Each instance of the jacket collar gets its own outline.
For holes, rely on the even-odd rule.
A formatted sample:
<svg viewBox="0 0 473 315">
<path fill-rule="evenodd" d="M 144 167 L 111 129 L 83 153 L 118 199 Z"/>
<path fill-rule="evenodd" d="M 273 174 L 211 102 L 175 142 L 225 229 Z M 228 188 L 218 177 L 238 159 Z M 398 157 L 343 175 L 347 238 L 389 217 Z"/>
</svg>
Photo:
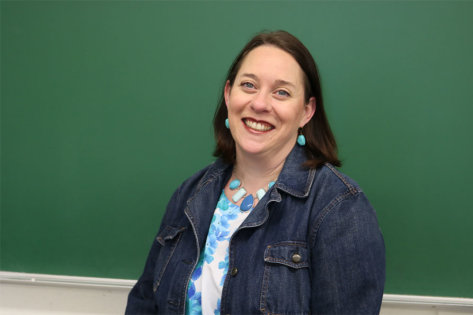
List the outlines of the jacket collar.
<svg viewBox="0 0 473 315">
<path fill-rule="evenodd" d="M 287 157 L 286 160 L 277 180 L 275 187 L 293 196 L 302 198 L 308 196 L 315 174 L 316 170 L 305 167 L 303 165 L 307 158 L 305 150 L 296 144 Z M 227 164 L 221 159 L 217 159 L 210 167 L 210 168 L 200 182 L 199 186 L 205 185 L 207 183 L 216 179 L 226 179 L 223 183 L 224 186 L 229 177 L 233 168 L 232 165 Z"/>
<path fill-rule="evenodd" d="M 275 184 L 271 190 L 266 202 L 259 202 L 256 207 L 249 216 L 242 224 L 239 228 L 254 227 L 259 226 L 265 223 L 269 216 L 268 204 L 272 202 L 281 202 L 282 198 L 280 191 L 284 191 L 286 193 L 298 198 L 304 198 L 308 196 L 315 174 L 315 169 L 309 169 L 304 167 L 303 164 L 307 159 L 304 149 L 296 145 L 287 157 L 282 170 Z"/>
<path fill-rule="evenodd" d="M 295 145 L 286 159 L 282 170 L 275 185 L 277 189 L 285 192 L 295 197 L 303 198 L 308 196 L 316 170 L 305 167 L 303 165 L 307 158 L 304 148 L 297 145 Z M 232 166 L 222 161 L 222 159 L 217 159 L 210 167 L 200 182 L 199 187 L 211 181 L 218 179 L 226 179 L 222 182 L 220 182 L 222 189 L 231 174 Z"/>
<path fill-rule="evenodd" d="M 221 159 L 217 159 L 214 163 L 210 165 L 201 179 L 200 179 L 194 192 L 187 201 L 187 206 L 184 211 L 194 230 L 197 241 L 201 250 L 204 248 L 209 226 L 214 213 L 214 210 L 224 186 L 231 175 L 232 166 L 224 163 Z"/>
<path fill-rule="evenodd" d="M 308 196 L 316 170 L 302 166 L 307 159 L 305 150 L 296 144 L 286 159 L 282 170 L 275 185 L 279 189 L 295 197 L 303 198 Z"/>
<path fill-rule="evenodd" d="M 263 203 L 259 203 L 241 227 L 248 227 L 261 225 L 266 221 L 269 215 L 267 205 L 268 202 L 281 202 L 280 190 L 295 197 L 304 198 L 308 196 L 315 174 L 315 169 L 304 168 L 303 163 L 307 160 L 305 150 L 296 144 L 286 159 L 282 170 L 270 194 L 267 202 Z M 193 197 L 188 200 L 189 211 L 186 212 L 189 218 L 194 224 L 199 245 L 203 248 L 208 226 L 213 215 L 213 211 L 221 192 L 231 175 L 232 169 L 232 165 L 227 164 L 221 159 L 217 159 L 209 168 L 199 183 L 196 191 Z M 195 205 L 207 205 L 203 209 Z"/>
</svg>

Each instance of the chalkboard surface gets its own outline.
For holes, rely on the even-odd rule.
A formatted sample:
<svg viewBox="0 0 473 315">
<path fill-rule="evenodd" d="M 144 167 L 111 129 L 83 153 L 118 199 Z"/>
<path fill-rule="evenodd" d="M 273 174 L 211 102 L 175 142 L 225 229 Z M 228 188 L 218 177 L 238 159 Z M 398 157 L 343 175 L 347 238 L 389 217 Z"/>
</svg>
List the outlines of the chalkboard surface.
<svg viewBox="0 0 473 315">
<path fill-rule="evenodd" d="M 213 137 L 211 121 L 227 68 L 243 44 L 256 32 L 266 29 L 285 29 L 299 37 L 309 48 L 319 64 L 328 114 L 338 141 L 345 172 L 361 184 L 377 211 L 387 247 L 387 293 L 473 297 L 473 215 L 472 196 L 473 124 L 473 3 L 465 1 L 333 1 L 224 1 L 1 1 L 1 269 L 8 271 L 136 279 L 142 270 L 147 253 L 170 195 L 183 180 L 212 161 Z"/>
</svg>

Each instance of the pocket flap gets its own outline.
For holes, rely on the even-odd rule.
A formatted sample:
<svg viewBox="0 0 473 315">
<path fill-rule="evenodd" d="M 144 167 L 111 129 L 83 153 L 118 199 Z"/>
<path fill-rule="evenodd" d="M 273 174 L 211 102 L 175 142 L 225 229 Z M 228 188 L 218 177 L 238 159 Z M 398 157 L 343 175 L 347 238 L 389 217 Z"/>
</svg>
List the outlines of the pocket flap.
<svg viewBox="0 0 473 315">
<path fill-rule="evenodd" d="M 264 258 L 265 262 L 281 264 L 297 269 L 307 267 L 309 266 L 308 257 L 308 252 L 307 247 L 305 242 L 283 242 L 280 243 L 268 245 L 265 251 Z"/>
<path fill-rule="evenodd" d="M 165 242 L 173 239 L 180 233 L 187 229 L 187 227 L 176 227 L 167 225 L 160 233 L 159 233 L 156 239 L 162 246 L 165 246 Z"/>
</svg>

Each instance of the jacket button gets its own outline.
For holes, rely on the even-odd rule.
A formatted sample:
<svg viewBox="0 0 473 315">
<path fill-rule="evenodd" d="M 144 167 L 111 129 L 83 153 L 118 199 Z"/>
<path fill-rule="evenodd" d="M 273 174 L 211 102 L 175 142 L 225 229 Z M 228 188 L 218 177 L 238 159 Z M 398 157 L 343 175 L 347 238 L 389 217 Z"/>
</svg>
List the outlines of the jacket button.
<svg viewBox="0 0 473 315">
<path fill-rule="evenodd" d="M 231 274 L 230 272 L 231 276 L 236 276 L 238 272 L 238 269 L 235 267 L 231 269 Z"/>
<path fill-rule="evenodd" d="M 295 253 L 292 257 L 292 261 L 295 263 L 299 263 L 300 262 L 302 258 L 301 255 L 296 253 L 296 255 Z"/>
</svg>

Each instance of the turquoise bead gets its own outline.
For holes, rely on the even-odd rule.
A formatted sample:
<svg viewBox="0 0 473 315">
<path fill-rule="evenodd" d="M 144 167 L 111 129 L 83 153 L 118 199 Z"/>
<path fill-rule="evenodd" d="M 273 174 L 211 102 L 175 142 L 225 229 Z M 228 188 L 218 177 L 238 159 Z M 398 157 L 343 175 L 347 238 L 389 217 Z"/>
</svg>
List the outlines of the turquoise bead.
<svg viewBox="0 0 473 315">
<path fill-rule="evenodd" d="M 233 180 L 229 185 L 229 187 L 232 191 L 233 190 L 239 187 L 241 183 L 238 179 Z"/>
<path fill-rule="evenodd" d="M 261 188 L 262 189 L 259 189 L 256 193 L 256 197 L 257 195 L 258 200 L 261 200 L 264 196 L 266 192 L 265 190 Z"/>
<path fill-rule="evenodd" d="M 306 142 L 305 136 L 301 134 L 302 135 L 299 135 L 297 139 L 297 143 L 301 146 L 305 146 Z"/>
<path fill-rule="evenodd" d="M 253 205 L 254 199 L 252 195 L 251 194 L 246 197 L 245 197 L 240 206 L 240 210 L 245 211 L 247 211 L 251 209 Z"/>
<path fill-rule="evenodd" d="M 240 188 L 232 197 L 232 199 L 234 203 L 238 203 L 239 200 L 247 193 L 245 189 L 244 188 Z"/>
<path fill-rule="evenodd" d="M 275 183 L 275 181 L 271 181 L 268 185 L 269 190 Z"/>
</svg>

